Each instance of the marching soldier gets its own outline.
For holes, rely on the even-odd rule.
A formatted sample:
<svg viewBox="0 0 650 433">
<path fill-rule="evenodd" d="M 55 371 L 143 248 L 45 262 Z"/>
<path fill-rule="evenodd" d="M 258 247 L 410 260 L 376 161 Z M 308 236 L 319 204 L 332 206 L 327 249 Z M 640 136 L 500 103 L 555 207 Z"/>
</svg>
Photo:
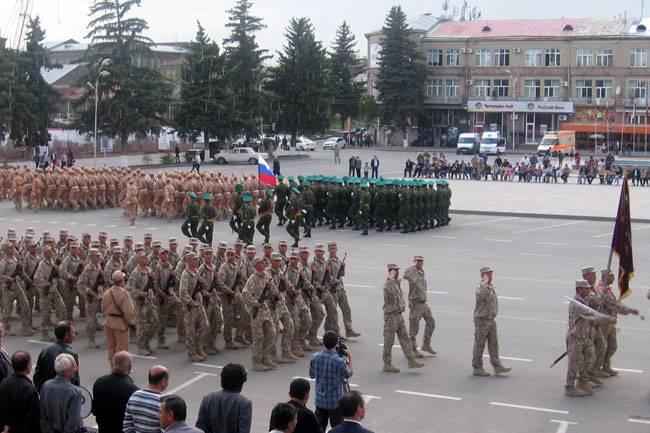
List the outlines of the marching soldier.
<svg viewBox="0 0 650 433">
<path fill-rule="evenodd" d="M 358 224 L 360 229 L 362 229 L 362 235 L 368 235 L 369 220 L 371 211 L 372 196 L 368 190 L 368 185 L 365 181 L 360 184 L 359 201 L 359 207 Z"/>
<path fill-rule="evenodd" d="M 332 291 L 330 282 L 333 278 L 324 257 L 325 249 L 324 245 L 316 245 L 314 252 L 314 258 L 311 264 L 311 272 L 317 297 L 325 310 L 324 319 L 324 331 L 332 331 L 341 336 L 338 321 L 338 312 Z M 318 311 L 312 310 L 312 329 L 315 325 L 314 313 L 319 316 Z M 302 249 L 300 252 L 302 257 L 303 252 Z M 321 325 L 319 320 L 318 325 Z M 322 306 L 320 310 L 322 313 Z"/>
<path fill-rule="evenodd" d="M 231 218 L 229 222 L 232 231 L 239 234 L 241 229 L 242 221 L 242 213 L 244 205 L 244 201 L 242 195 L 244 189 L 242 184 L 237 184 L 235 187 L 236 194 L 233 198 L 232 213 Z"/>
<path fill-rule="evenodd" d="M 254 263 L 255 271 L 247 281 L 244 287 L 243 292 L 244 301 L 248 308 L 251 319 L 252 335 L 253 339 L 252 346 L 252 357 L 253 369 L 257 371 L 265 371 L 277 368 L 277 365 L 272 361 L 271 357 L 275 350 L 276 332 L 273 319 L 270 312 L 267 301 L 269 296 L 275 295 L 277 289 L 273 287 L 268 277 L 265 273 L 265 264 L 263 258 L 257 258 Z"/>
<path fill-rule="evenodd" d="M 207 282 L 203 277 L 199 276 L 198 271 L 198 256 L 193 252 L 189 252 L 186 257 L 187 266 L 180 277 L 179 296 L 185 309 L 186 337 L 186 345 L 188 352 L 189 359 L 194 362 L 200 362 L 206 360 L 207 356 L 203 351 L 203 342 L 208 323 L 207 317 L 203 305 L 203 289 Z"/>
<path fill-rule="evenodd" d="M 333 294 L 334 299 L 340 308 L 342 313 L 347 338 L 359 337 L 361 334 L 354 330 L 352 324 L 352 314 L 342 278 L 345 274 L 345 263 L 338 258 L 337 253 L 338 248 L 336 242 L 328 242 L 328 250 L 329 258 L 327 264 L 327 268 L 330 278 L 330 290 Z"/>
<path fill-rule="evenodd" d="M 188 206 L 186 212 L 186 218 L 184 222 L 181 227 L 182 232 L 187 238 L 196 237 L 199 222 L 200 212 L 200 206 L 197 201 L 198 197 L 192 190 L 186 194 L 191 199 L 191 203 Z"/>
<path fill-rule="evenodd" d="M 201 209 L 201 225 L 198 231 L 197 236 L 201 242 L 208 244 L 212 246 L 213 237 L 214 221 L 216 217 L 216 211 L 212 205 L 213 195 L 210 193 L 205 193 L 202 197 L 204 201 L 204 205 Z"/>
<path fill-rule="evenodd" d="M 306 342 L 312 322 L 308 307 L 303 296 L 303 292 L 307 293 L 307 297 L 310 301 L 313 293 L 309 291 L 305 283 L 305 275 L 301 270 L 299 266 L 299 253 L 294 251 L 290 253 L 289 262 L 286 269 L 287 291 L 286 289 L 287 296 L 286 301 L 291 314 L 294 325 L 294 330 L 293 339 L 291 345 L 291 352 L 294 356 L 301 357 L 305 356 L 305 351 L 311 351 L 311 347 Z"/>
<path fill-rule="evenodd" d="M 234 299 L 237 295 L 238 291 L 236 287 L 242 279 L 242 265 L 237 262 L 234 249 L 230 248 L 226 250 L 226 262 L 221 265 L 218 271 L 217 280 L 217 285 L 219 292 L 219 296 L 221 300 L 223 320 L 223 331 L 225 343 L 225 348 L 234 350 L 239 348 L 240 344 L 233 341 L 232 331 L 236 324 L 234 308 Z"/>
<path fill-rule="evenodd" d="M 295 187 L 292 188 L 290 198 L 285 206 L 285 215 L 288 222 L 286 229 L 288 234 L 294 239 L 293 248 L 297 248 L 300 237 L 300 227 L 302 224 L 302 203 L 299 197 L 301 193 L 299 189 Z"/>
<path fill-rule="evenodd" d="M 610 376 L 600 370 L 597 360 L 604 358 L 606 350 L 606 342 L 601 324 L 597 322 L 592 325 L 591 337 L 594 350 L 593 356 L 590 360 L 590 370 L 591 375 L 589 381 L 599 386 L 603 384 L 599 378 L 605 378 Z M 602 295 L 596 289 L 597 278 L 595 268 L 591 266 L 581 268 L 583 279 L 590 283 L 590 292 L 586 298 L 587 305 L 596 311 L 602 312 Z"/>
<path fill-rule="evenodd" d="M 304 180 L 302 183 L 302 192 L 301 196 L 302 208 L 304 211 L 304 215 L 303 222 L 304 232 L 303 234 L 305 238 L 311 238 L 311 230 L 315 225 L 315 212 L 314 208 L 315 202 L 315 198 L 313 190 L 311 188 L 311 182 L 308 180 Z"/>
<path fill-rule="evenodd" d="M 205 333 L 204 352 L 208 355 L 214 355 L 220 352 L 216 344 L 216 336 L 221 332 L 223 321 L 220 302 L 217 292 L 217 269 L 214 263 L 213 250 L 210 248 L 205 248 L 202 252 L 203 262 L 198 270 L 198 274 L 206 280 L 205 289 L 203 293 L 203 307 L 207 317 L 208 325 Z"/>
<path fill-rule="evenodd" d="M 265 238 L 264 242 L 268 244 L 270 237 L 270 225 L 272 220 L 273 206 L 272 200 L 273 194 L 273 190 L 268 189 L 266 192 L 266 197 L 262 199 L 259 203 L 258 213 L 259 217 L 256 227 L 257 229 Z"/>
<path fill-rule="evenodd" d="M 269 299 L 269 304 L 271 308 L 271 312 L 274 317 L 275 328 L 280 329 L 278 324 L 282 324 L 281 352 L 281 357 L 277 358 L 275 346 L 272 358 L 274 362 L 281 363 L 288 363 L 293 362 L 298 358 L 292 354 L 291 349 L 294 332 L 294 323 L 287 307 L 285 297 L 285 293 L 287 290 L 288 282 L 285 275 L 281 273 L 282 259 L 279 254 L 273 253 L 271 257 L 271 264 L 265 271 L 273 287 L 277 288 L 277 293 L 273 294 Z M 281 286 L 284 289 L 280 290 Z"/>
<path fill-rule="evenodd" d="M 43 257 L 39 263 L 34 278 L 34 284 L 38 291 L 39 295 L 42 318 L 41 326 L 42 338 L 43 341 L 53 341 L 53 339 L 49 334 L 49 330 L 52 326 L 51 317 L 51 310 L 54 305 L 59 322 L 65 319 L 65 307 L 61 296 L 58 290 L 58 265 L 53 261 L 54 249 L 50 246 L 46 246 L 43 251 Z"/>
<path fill-rule="evenodd" d="M 29 312 L 36 310 L 40 312 L 40 306 L 36 302 L 38 295 L 37 291 L 34 285 L 34 276 L 39 263 L 41 259 L 40 255 L 38 253 L 37 243 L 32 240 L 27 243 L 27 252 L 23 258 L 24 271 L 27 278 L 24 278 L 25 284 L 24 288 L 29 304 Z"/>
<path fill-rule="evenodd" d="M 143 250 L 136 254 L 137 265 L 128 277 L 127 288 L 134 301 L 135 313 L 137 324 L 136 343 L 139 355 L 144 356 L 150 356 L 153 352 L 150 345 L 151 338 L 156 334 L 158 323 L 157 311 L 154 304 L 155 300 L 153 291 L 154 287 L 154 275 L 148 267 L 147 255 Z"/>
<path fill-rule="evenodd" d="M 432 354 L 436 354 L 431 345 L 431 341 L 432 335 L 435 329 L 435 321 L 432 315 L 430 307 L 427 304 L 427 284 L 423 267 L 424 256 L 415 255 L 413 265 L 406 269 L 404 277 L 409 283 L 409 336 L 411 340 L 416 357 L 420 357 L 424 356 L 418 350 L 416 340 L 419 330 L 419 324 L 420 320 L 424 319 L 425 323 L 424 337 L 421 349 Z"/>
<path fill-rule="evenodd" d="M 16 255 L 16 251 L 14 247 L 11 243 L 4 243 L 3 248 L 5 253 L 4 257 L 0 260 L 0 286 L 2 297 L 2 313 L 4 328 L 7 335 L 16 335 L 11 326 L 12 315 L 14 302 L 18 303 L 19 308 L 22 313 L 22 322 L 23 332 L 27 335 L 33 335 L 32 324 L 32 316 L 29 302 L 24 289 L 24 265 Z"/>
<path fill-rule="evenodd" d="M 66 307 L 66 320 L 73 321 L 73 310 L 77 293 L 77 282 L 84 269 L 84 264 L 79 252 L 79 245 L 73 242 L 70 246 L 70 253 L 62 262 L 59 270 L 62 284 L 60 292 Z"/>
<path fill-rule="evenodd" d="M 255 229 L 255 218 L 257 211 L 253 202 L 253 195 L 247 192 L 242 195 L 242 200 L 244 204 L 240 211 L 239 236 L 239 238 L 243 240 L 247 246 L 253 244 Z"/>
<path fill-rule="evenodd" d="M 153 272 L 157 292 L 159 301 L 158 310 L 159 325 L 157 331 L 157 337 L 158 341 L 157 348 L 163 350 L 170 349 L 166 342 L 165 333 L 165 327 L 174 320 L 175 316 L 174 312 L 180 305 L 180 301 L 175 294 L 177 284 L 176 275 L 172 266 L 169 260 L 169 251 L 163 248 L 160 252 L 159 260 Z"/>
<path fill-rule="evenodd" d="M 282 226 L 286 220 L 284 213 L 284 208 L 286 204 L 287 199 L 289 195 L 289 189 L 287 185 L 283 182 L 283 176 L 277 175 L 278 184 L 273 191 L 273 195 L 275 195 L 276 199 L 274 209 L 275 214 L 278 218 L 278 226 Z"/>
<path fill-rule="evenodd" d="M 397 373 L 401 370 L 392 365 L 392 348 L 396 334 L 397 334 L 401 348 L 408 361 L 408 368 L 420 368 L 425 366 L 416 361 L 412 345 L 409 339 L 403 316 L 405 305 L 403 295 L 400 286 L 399 271 L 399 267 L 394 264 L 387 265 L 388 271 L 388 276 L 383 288 L 384 298 L 384 322 L 383 371 L 390 373 Z"/>
<path fill-rule="evenodd" d="M 91 249 L 89 252 L 90 261 L 83 269 L 77 280 L 77 285 L 79 296 L 85 298 L 86 302 L 86 319 L 87 331 L 89 342 L 88 344 L 90 348 L 98 348 L 99 346 L 95 340 L 97 325 L 98 327 L 97 316 L 101 307 L 102 297 L 105 283 L 103 274 L 100 263 L 101 259 L 101 254 L 99 250 Z"/>
<path fill-rule="evenodd" d="M 479 376 L 490 376 L 490 374 L 483 369 L 483 362 L 482 358 L 485 346 L 487 342 L 490 359 L 496 375 L 509 372 L 512 368 L 504 367 L 499 358 L 499 352 L 496 321 L 496 317 L 498 313 L 498 302 L 496 293 L 492 282 L 493 270 L 487 266 L 480 269 L 481 281 L 476 291 L 476 303 L 474 312 L 475 336 L 472 365 L 473 369 L 473 374 Z"/>
</svg>

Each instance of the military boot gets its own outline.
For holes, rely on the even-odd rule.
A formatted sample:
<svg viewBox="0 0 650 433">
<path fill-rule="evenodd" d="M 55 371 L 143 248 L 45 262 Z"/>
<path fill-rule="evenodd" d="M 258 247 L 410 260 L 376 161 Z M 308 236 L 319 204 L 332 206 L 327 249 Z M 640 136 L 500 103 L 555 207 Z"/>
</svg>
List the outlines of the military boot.
<svg viewBox="0 0 650 433">
<path fill-rule="evenodd" d="M 366 226 L 364 226 L 363 230 L 364 231 L 360 234 L 366 236 L 368 235 L 368 227 Z"/>
<path fill-rule="evenodd" d="M 387 362 L 389 363 L 384 363 L 383 370 L 383 372 L 392 373 L 398 373 L 401 371 L 396 367 L 391 364 L 393 363 Z"/>
<path fill-rule="evenodd" d="M 408 361 L 408 368 L 421 368 L 425 366 L 425 364 L 420 363 L 415 360 L 415 358 L 410 358 Z"/>
<path fill-rule="evenodd" d="M 432 347 L 430 343 L 426 343 L 422 345 L 423 346 L 419 349 L 425 352 L 427 352 L 433 355 L 434 355 L 437 353 Z"/>
<path fill-rule="evenodd" d="M 298 346 L 297 349 L 299 349 L 303 351 L 304 352 L 311 352 L 313 349 L 311 345 L 305 343 L 301 346 Z"/>
<path fill-rule="evenodd" d="M 305 354 L 303 350 L 297 347 L 293 347 L 291 351 L 293 355 L 300 358 L 305 357 Z"/>
<path fill-rule="evenodd" d="M 404 224 L 403 223 L 402 228 L 400 231 L 401 234 L 405 234 L 409 233 L 408 225 Z"/>
<path fill-rule="evenodd" d="M 318 337 L 314 337 L 309 340 L 309 345 L 315 348 L 320 348 L 318 347 L 322 346 L 322 342 Z"/>
<path fill-rule="evenodd" d="M 586 395 L 593 395 L 593 390 L 591 386 L 588 381 L 580 380 L 579 381 L 578 379 L 576 388 L 583 392 Z"/>
<path fill-rule="evenodd" d="M 281 357 L 278 359 L 278 363 L 280 364 L 293 363 L 296 361 L 297 357 L 295 357 L 289 352 L 283 352 Z"/>
<path fill-rule="evenodd" d="M 599 378 L 606 378 L 610 377 L 610 374 L 609 374 L 602 369 L 597 369 L 595 375 Z"/>
<path fill-rule="evenodd" d="M 263 372 L 270 370 L 268 369 L 270 368 L 261 363 L 253 363 L 253 367 L 252 365 L 253 370 Z"/>
<path fill-rule="evenodd" d="M 496 375 L 497 375 L 510 372 L 511 370 L 511 368 L 502 366 L 503 365 L 496 365 L 498 366 L 494 366 L 494 370 Z"/>
<path fill-rule="evenodd" d="M 577 397 L 581 397 L 587 395 L 582 390 L 578 389 L 574 386 L 565 386 L 565 390 L 564 393 L 566 396 Z"/>
<path fill-rule="evenodd" d="M 618 372 L 610 367 L 604 367 L 603 370 L 605 372 L 611 376 L 617 376 L 618 374 Z"/>
<path fill-rule="evenodd" d="M 351 330 L 346 330 L 346 338 L 352 338 L 359 337 L 362 335 L 353 329 L 349 329 Z"/>
<path fill-rule="evenodd" d="M 168 350 L 169 348 L 170 347 L 166 344 L 166 340 L 165 339 L 161 339 L 157 341 L 159 342 L 158 343 L 157 348 L 161 350 Z"/>
<path fill-rule="evenodd" d="M 89 340 L 88 345 L 88 347 L 93 349 L 98 348 L 101 346 L 94 340 Z"/>
<path fill-rule="evenodd" d="M 263 365 L 267 367 L 267 369 L 271 370 L 277 368 L 277 364 L 274 362 L 269 358 L 264 358 L 262 362 Z"/>
<path fill-rule="evenodd" d="M 209 344 L 204 347 L 204 352 L 208 355 L 215 355 L 220 353 L 220 349 L 213 343 Z"/>
<path fill-rule="evenodd" d="M 597 388 L 601 386 L 602 385 L 602 381 L 601 381 L 597 378 L 595 376 L 591 376 L 587 381 L 591 383 L 591 387 L 593 388 Z"/>
<path fill-rule="evenodd" d="M 200 355 L 196 353 L 192 352 L 193 353 L 188 353 L 189 360 L 192 362 L 200 362 L 205 361 L 205 358 L 204 358 Z"/>
<path fill-rule="evenodd" d="M 146 349 L 146 347 L 142 347 L 137 349 L 137 354 L 141 356 L 149 356 L 153 353 Z"/>
<path fill-rule="evenodd" d="M 413 353 L 414 351 L 414 357 L 417 358 L 424 358 L 424 354 L 417 349 L 417 347 L 414 347 Z"/>
<path fill-rule="evenodd" d="M 225 348 L 229 350 L 236 350 L 240 348 L 241 347 L 240 344 L 234 341 L 227 341 L 225 344 Z"/>
<path fill-rule="evenodd" d="M 22 330 L 22 334 L 26 336 L 32 336 L 36 333 L 35 332 L 34 328 L 30 325 L 26 326 L 23 326 Z"/>
<path fill-rule="evenodd" d="M 490 373 L 486 371 L 481 367 L 482 368 L 474 368 L 473 371 L 473 375 L 477 376 L 486 377 L 490 376 Z"/>
</svg>

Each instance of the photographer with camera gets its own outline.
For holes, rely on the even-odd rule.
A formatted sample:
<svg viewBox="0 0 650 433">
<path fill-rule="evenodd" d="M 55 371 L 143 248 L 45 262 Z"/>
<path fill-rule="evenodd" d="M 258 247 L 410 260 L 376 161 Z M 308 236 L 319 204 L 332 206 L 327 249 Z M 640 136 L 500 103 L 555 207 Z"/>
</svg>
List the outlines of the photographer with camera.
<svg viewBox="0 0 650 433">
<path fill-rule="evenodd" d="M 327 430 L 328 420 L 332 428 L 342 422 L 343 418 L 339 403 L 348 379 L 352 376 L 352 358 L 350 349 L 343 345 L 337 334 L 327 330 L 322 339 L 325 350 L 315 354 L 311 360 L 309 373 L 311 378 L 315 379 L 315 403 L 316 409 L 315 414 L 323 430 Z"/>
</svg>

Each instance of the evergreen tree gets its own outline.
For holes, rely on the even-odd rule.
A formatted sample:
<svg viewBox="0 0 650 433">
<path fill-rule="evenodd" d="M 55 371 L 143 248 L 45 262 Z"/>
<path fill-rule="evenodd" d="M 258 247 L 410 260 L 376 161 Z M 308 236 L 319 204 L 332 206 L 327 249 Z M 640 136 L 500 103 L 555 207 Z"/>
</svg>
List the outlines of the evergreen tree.
<svg viewBox="0 0 650 433">
<path fill-rule="evenodd" d="M 408 118 L 414 120 L 420 112 L 423 100 L 424 83 L 426 78 L 426 69 L 414 43 L 410 40 L 411 30 L 406 22 L 406 17 L 400 6 L 393 6 L 386 19 L 382 32 L 384 37 L 379 65 L 379 73 L 377 79 L 377 87 L 385 121 L 392 122 L 402 130 L 409 126 Z"/>
<path fill-rule="evenodd" d="M 345 21 L 338 28 L 336 34 L 336 39 L 330 55 L 330 89 L 332 100 L 332 111 L 339 114 L 341 123 L 341 129 L 345 128 L 345 123 L 348 117 L 356 117 L 359 112 L 359 100 L 364 91 L 364 85 L 355 81 L 356 77 L 363 72 L 364 67 L 362 61 L 357 57 L 356 46 L 356 41 L 351 29 Z"/>
<path fill-rule="evenodd" d="M 246 0 L 237 0 L 235 7 L 229 10 L 229 21 L 226 25 L 230 30 L 230 36 L 223 41 L 226 52 L 226 68 L 232 84 L 232 88 L 234 92 L 230 114 L 232 131 L 239 133 L 244 132 L 248 138 L 258 130 L 258 118 L 264 115 L 264 96 L 261 90 L 261 82 L 264 77 L 262 62 L 271 57 L 266 54 L 268 50 L 260 49 L 256 41 L 255 33 L 265 28 L 261 18 L 251 15 L 250 10 L 253 2 Z"/>
<path fill-rule="evenodd" d="M 87 38 L 92 39 L 85 56 L 89 72 L 81 81 L 82 85 L 89 83 L 99 85 L 99 129 L 103 135 L 120 137 L 122 144 L 126 145 L 129 134 L 144 136 L 149 133 L 157 133 L 163 121 L 163 116 L 168 110 L 172 90 L 169 82 L 162 77 L 158 71 L 140 66 L 140 60 L 151 55 L 150 48 L 152 41 L 142 33 L 149 27 L 144 19 L 127 16 L 132 8 L 140 6 L 142 0 L 95 0 L 90 7 L 91 20 L 88 25 L 89 31 Z M 89 91 L 77 104 L 79 115 L 76 127 L 80 132 L 91 132 L 94 128 L 94 92 Z"/>
<path fill-rule="evenodd" d="M 298 133 L 311 133 L 326 129 L 328 125 L 330 112 L 327 81 L 328 75 L 326 53 L 321 42 L 316 40 L 310 20 L 306 18 L 292 18 L 285 34 L 287 41 L 282 52 L 278 52 L 278 66 L 273 71 L 273 78 L 268 87 L 275 93 L 279 101 L 281 113 L 280 126 L 291 132 L 293 144 Z"/>
<path fill-rule="evenodd" d="M 225 135 L 227 131 L 228 119 L 226 115 L 226 108 L 232 98 L 232 92 L 224 75 L 224 57 L 216 43 L 210 40 L 201 24 L 197 22 L 198 28 L 195 41 L 190 44 L 190 51 L 186 56 L 185 63 L 182 69 L 181 98 L 179 109 L 175 117 L 176 129 L 182 134 L 187 136 L 192 140 L 196 140 L 202 133 L 206 141 L 213 137 Z"/>
</svg>

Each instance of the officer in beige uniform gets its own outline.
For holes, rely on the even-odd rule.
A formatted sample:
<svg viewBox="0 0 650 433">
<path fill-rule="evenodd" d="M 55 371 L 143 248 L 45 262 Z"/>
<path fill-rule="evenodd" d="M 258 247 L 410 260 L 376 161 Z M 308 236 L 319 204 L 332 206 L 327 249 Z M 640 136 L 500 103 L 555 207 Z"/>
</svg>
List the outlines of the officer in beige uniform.
<svg viewBox="0 0 650 433">
<path fill-rule="evenodd" d="M 106 290 L 102 299 L 102 311 L 106 319 L 106 334 L 108 354 L 108 359 L 111 364 L 115 353 L 129 350 L 128 332 L 129 328 L 134 327 L 136 322 L 133 301 L 130 294 L 124 287 L 124 282 L 125 274 L 120 271 L 115 271 L 112 276 L 113 286 Z"/>
</svg>

